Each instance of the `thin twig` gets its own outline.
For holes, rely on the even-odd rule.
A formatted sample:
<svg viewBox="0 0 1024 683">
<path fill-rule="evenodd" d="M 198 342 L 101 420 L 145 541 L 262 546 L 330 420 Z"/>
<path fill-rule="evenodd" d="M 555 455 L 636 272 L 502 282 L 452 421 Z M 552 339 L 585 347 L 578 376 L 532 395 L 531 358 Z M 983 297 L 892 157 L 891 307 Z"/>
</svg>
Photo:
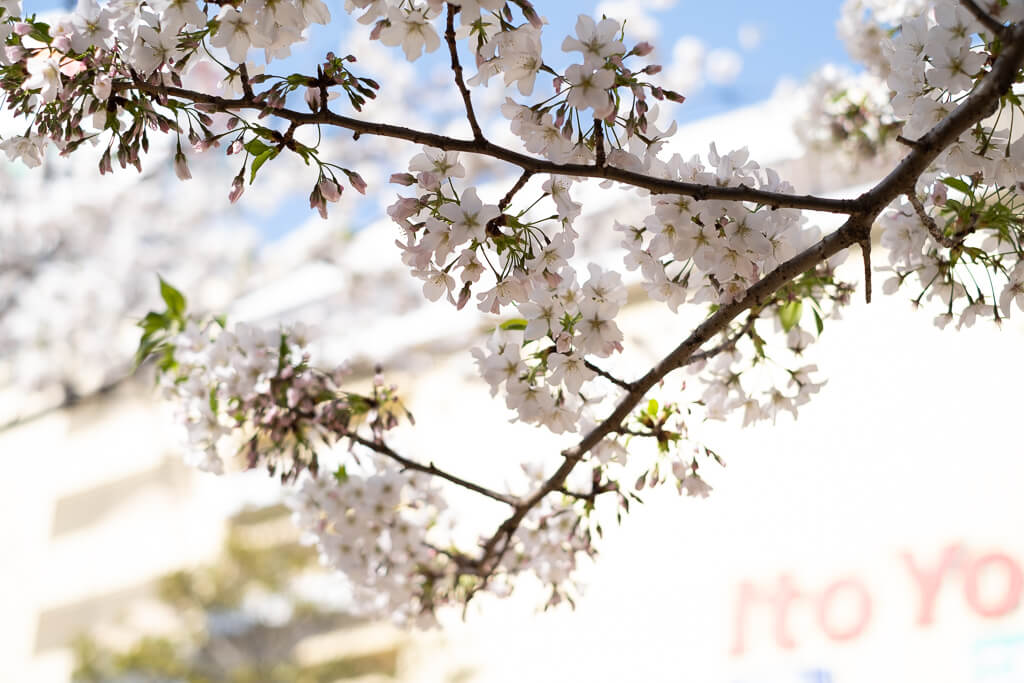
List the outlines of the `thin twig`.
<svg viewBox="0 0 1024 683">
<path fill-rule="evenodd" d="M 464 103 L 467 118 L 475 141 L 483 141 L 484 137 L 476 117 L 470 93 L 464 81 L 463 70 L 457 54 L 457 46 L 454 25 L 454 16 L 459 10 L 458 6 L 448 3 L 447 9 L 445 39 L 448 46 L 451 59 L 451 68 L 454 74 L 454 79 Z"/>
<path fill-rule="evenodd" d="M 865 303 L 871 304 L 872 286 L 871 255 L 871 239 L 868 237 L 859 243 L 863 260 L 865 284 Z"/>
<path fill-rule="evenodd" d="M 960 0 L 961 4 L 980 22 L 996 36 L 1002 38 L 1006 32 L 1008 27 L 997 20 L 984 10 L 973 0 Z"/>
<path fill-rule="evenodd" d="M 406 469 L 422 472 L 440 478 L 489 498 L 506 504 L 515 507 L 519 505 L 518 499 L 510 495 L 500 493 L 456 476 L 438 468 L 432 463 L 425 465 L 418 463 L 399 454 L 382 442 L 371 440 L 354 433 L 348 433 L 344 437 L 391 459 L 399 463 Z"/>
<path fill-rule="evenodd" d="M 604 135 L 602 121 L 595 118 L 594 123 L 595 162 L 598 167 L 605 167 L 605 162 Z"/>
<path fill-rule="evenodd" d="M 906 146 L 913 148 L 918 148 L 921 143 L 916 140 L 904 137 L 902 134 L 898 134 L 895 139 L 900 143 Z"/>
<path fill-rule="evenodd" d="M 584 360 L 584 364 L 587 368 L 616 385 L 630 392 L 633 388 L 632 384 L 613 375 L 597 366 L 588 360 Z"/>
<path fill-rule="evenodd" d="M 960 241 L 944 234 L 932 217 L 927 213 L 925 208 L 915 192 L 907 192 L 906 196 L 912 205 L 921 221 L 931 235 L 938 243 L 947 248 L 954 248 Z"/>
<path fill-rule="evenodd" d="M 737 342 L 751 330 L 758 317 L 756 313 L 752 312 L 738 331 L 733 335 L 718 345 L 709 349 L 700 352 L 694 353 L 687 359 L 684 365 L 688 365 L 715 357 L 720 353 L 734 347 Z"/>
<path fill-rule="evenodd" d="M 508 207 L 514 197 L 525 185 L 533 174 L 533 172 L 525 169 L 516 182 L 499 202 L 498 205 L 499 209 L 503 211 Z"/>
</svg>

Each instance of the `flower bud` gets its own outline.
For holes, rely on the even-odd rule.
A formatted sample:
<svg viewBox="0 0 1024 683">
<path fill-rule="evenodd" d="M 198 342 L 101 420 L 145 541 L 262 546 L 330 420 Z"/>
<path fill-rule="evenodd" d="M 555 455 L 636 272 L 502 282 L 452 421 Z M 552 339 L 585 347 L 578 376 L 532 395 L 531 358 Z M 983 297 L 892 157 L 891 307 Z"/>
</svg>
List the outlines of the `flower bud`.
<svg viewBox="0 0 1024 683">
<path fill-rule="evenodd" d="M 643 41 L 634 46 L 633 53 L 638 56 L 645 56 L 651 53 L 654 48 L 652 44 L 647 41 Z"/>
<path fill-rule="evenodd" d="M 305 91 L 305 101 L 310 110 L 314 112 L 319 111 L 322 106 L 322 102 L 321 93 L 319 87 L 307 87 Z"/>
<path fill-rule="evenodd" d="M 333 203 L 339 201 L 343 189 L 335 180 L 327 178 L 322 178 L 318 184 L 318 188 L 323 197 L 328 201 Z"/>
<path fill-rule="evenodd" d="M 240 198 L 244 192 L 244 177 L 240 174 L 234 178 L 232 184 L 232 188 L 229 194 L 229 202 L 234 203 Z"/>
<path fill-rule="evenodd" d="M 408 173 L 395 173 L 390 176 L 389 182 L 395 184 L 406 186 L 410 186 L 416 183 L 416 178 Z"/>
<path fill-rule="evenodd" d="M 367 187 L 366 183 L 361 176 L 361 175 L 355 172 L 347 172 L 348 179 L 353 188 L 361 194 L 365 195 Z"/>
<path fill-rule="evenodd" d="M 178 151 L 174 160 L 174 167 L 175 173 L 179 180 L 187 180 L 192 178 L 185 155 L 180 151 Z"/>
</svg>

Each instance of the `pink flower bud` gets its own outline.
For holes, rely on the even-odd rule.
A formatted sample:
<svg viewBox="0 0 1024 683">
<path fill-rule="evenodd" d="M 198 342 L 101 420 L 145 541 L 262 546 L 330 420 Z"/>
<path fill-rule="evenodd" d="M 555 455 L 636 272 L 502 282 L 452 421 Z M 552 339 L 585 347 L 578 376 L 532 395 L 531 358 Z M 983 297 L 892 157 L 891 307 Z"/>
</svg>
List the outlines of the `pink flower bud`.
<svg viewBox="0 0 1024 683">
<path fill-rule="evenodd" d="M 175 173 L 179 180 L 187 180 L 192 178 L 185 155 L 180 151 L 175 155 L 174 166 Z"/>
<path fill-rule="evenodd" d="M 563 331 L 556 337 L 556 352 L 564 354 L 569 352 L 571 348 L 571 343 L 572 337 L 567 331 Z"/>
<path fill-rule="evenodd" d="M 239 139 L 232 142 L 227 149 L 226 154 L 229 155 L 235 154 L 241 152 L 243 149 L 243 145 L 240 139 Z"/>
<path fill-rule="evenodd" d="M 318 185 L 318 189 L 325 199 L 330 202 L 336 202 L 340 199 L 343 188 L 334 180 L 327 178 L 323 178 Z"/>
<path fill-rule="evenodd" d="M 305 91 L 305 101 L 310 110 L 315 112 L 321 109 L 322 103 L 321 95 L 319 87 L 307 87 Z"/>
<path fill-rule="evenodd" d="M 99 171 L 101 175 L 112 172 L 112 162 L 111 158 L 110 149 L 108 148 L 103 155 L 99 163 Z"/>
<path fill-rule="evenodd" d="M 531 3 L 527 0 L 523 0 L 519 5 L 525 19 L 536 29 L 540 30 L 543 26 L 543 22 L 540 16 L 536 12 Z"/>
<path fill-rule="evenodd" d="M 388 207 L 387 212 L 395 221 L 405 220 L 414 215 L 419 211 L 419 201 L 414 198 L 400 197 L 397 202 Z"/>
<path fill-rule="evenodd" d="M 370 34 L 370 40 L 378 40 L 383 30 L 387 24 L 385 20 L 379 20 L 375 25 Z"/>
<path fill-rule="evenodd" d="M 365 194 L 367 188 L 367 184 L 358 173 L 354 172 L 347 173 L 349 181 L 353 188 L 361 194 Z"/>
<path fill-rule="evenodd" d="M 416 183 L 416 178 L 412 175 L 408 173 L 395 173 L 390 176 L 389 182 L 395 184 L 406 186 L 410 186 Z"/>
<path fill-rule="evenodd" d="M 633 53 L 638 56 L 645 56 L 651 53 L 654 48 L 652 44 L 646 41 L 642 41 L 635 46 L 633 50 Z"/>
<path fill-rule="evenodd" d="M 234 204 L 241 197 L 244 192 L 244 177 L 240 174 L 233 179 L 232 188 L 229 194 L 229 201 Z"/>
<path fill-rule="evenodd" d="M 461 290 L 456 305 L 457 310 L 461 310 L 466 304 L 469 300 L 471 295 L 471 286 L 468 281 Z"/>
<path fill-rule="evenodd" d="M 657 64 L 652 64 L 645 67 L 643 71 L 649 75 L 654 75 L 661 72 L 663 67 Z"/>
<path fill-rule="evenodd" d="M 937 206 L 941 206 L 945 204 L 947 200 L 947 188 L 945 184 L 940 182 L 936 182 L 933 187 L 932 194 L 932 202 Z"/>
</svg>

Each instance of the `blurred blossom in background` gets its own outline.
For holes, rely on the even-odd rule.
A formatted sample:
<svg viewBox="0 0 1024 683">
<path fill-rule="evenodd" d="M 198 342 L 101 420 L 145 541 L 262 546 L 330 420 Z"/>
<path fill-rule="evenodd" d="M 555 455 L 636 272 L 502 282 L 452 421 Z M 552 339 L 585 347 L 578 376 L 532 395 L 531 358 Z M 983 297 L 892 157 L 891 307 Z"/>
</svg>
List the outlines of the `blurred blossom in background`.
<svg viewBox="0 0 1024 683">
<path fill-rule="evenodd" d="M 705 474 L 715 492 L 707 499 L 678 498 L 669 490 L 648 493 L 623 524 L 608 523 L 599 563 L 585 571 L 588 589 L 574 611 L 564 604 L 539 615 L 528 584 L 511 601 L 475 601 L 467 615 L 445 614 L 441 631 L 412 633 L 350 615 L 348 587 L 322 569 L 293 526 L 276 487 L 261 471 L 218 479 L 182 467 L 175 427 L 155 398 L 150 370 L 131 372 L 140 316 L 157 304 L 157 274 L 184 290 L 196 311 L 227 311 L 234 321 L 305 322 L 313 327 L 315 359 L 326 368 L 347 361 L 357 382 L 369 383 L 375 363 L 400 386 L 418 425 L 396 436 L 395 444 L 474 478 L 514 478 L 522 453 L 556 453 L 559 442 L 509 418 L 476 376 L 467 348 L 483 344 L 494 319 L 425 300 L 394 248 L 395 230 L 383 213 L 395 193 L 381 182 L 364 197 L 346 191 L 325 222 L 308 210 L 308 170 L 291 157 L 269 166 L 239 206 L 228 203 L 234 158 L 186 150 L 192 181 L 175 180 L 173 140 L 160 140 L 143 175 L 122 170 L 100 177 L 89 154 L 46 159 L 40 169 L 0 162 L 0 452 L 6 469 L 0 497 L 8 552 L 0 585 L 0 681 L 204 680 L 261 681 L 407 680 L 411 681 L 634 680 L 738 683 L 906 681 L 1004 683 L 1024 681 L 1022 449 L 1011 428 L 1019 421 L 1020 317 L 994 327 L 941 332 L 899 296 L 854 303 L 818 344 L 816 363 L 832 377 L 798 422 L 708 424 L 702 434 L 725 458 L 729 468 Z M 660 2 L 553 3 L 548 19 L 568 30 L 581 10 L 625 18 L 627 36 L 656 44 L 666 84 L 688 96 L 683 105 L 662 104 L 663 121 L 681 121 L 670 148 L 683 154 L 744 147 L 804 192 L 854 196 L 891 161 L 892 150 L 873 139 L 844 136 L 840 161 L 821 150 L 836 140 L 824 94 L 852 66 L 833 30 L 840 3 Z M 345 21 L 320 30 L 284 64 L 306 64 L 329 49 L 358 54 L 365 71 L 385 86 L 364 117 L 463 135 L 462 112 L 443 53 L 412 64 Z M 611 223 L 644 216 L 643 200 L 584 182 L 577 261 L 622 262 Z M 634 377 L 692 327 L 694 315 L 669 316 L 658 305 L 631 303 L 620 324 L 637 356 L 616 359 L 612 372 Z M 412 148 L 393 140 L 335 136 L 322 149 L 369 179 L 385 178 Z M 498 145 L 514 141 L 498 111 L 505 93 L 495 88 L 473 92 L 485 132 Z M 502 192 L 508 178 L 463 159 L 483 191 Z M 459 514 L 498 519 L 490 506 L 455 501 Z M 26 11 L 58 11 L 56 3 L 26 2 Z M 857 255 L 842 267 L 857 281 L 861 266 Z M 848 100 L 880 96 L 867 85 Z"/>
</svg>

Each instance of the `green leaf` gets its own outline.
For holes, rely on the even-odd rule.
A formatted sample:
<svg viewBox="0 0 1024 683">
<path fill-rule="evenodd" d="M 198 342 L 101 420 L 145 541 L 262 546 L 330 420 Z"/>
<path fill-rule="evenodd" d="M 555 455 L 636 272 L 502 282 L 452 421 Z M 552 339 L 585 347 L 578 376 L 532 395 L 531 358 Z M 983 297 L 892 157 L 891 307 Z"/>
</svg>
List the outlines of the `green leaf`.
<svg viewBox="0 0 1024 683">
<path fill-rule="evenodd" d="M 170 325 L 171 319 L 168 315 L 151 311 L 141 320 L 136 324 L 144 330 L 144 338 L 151 336 L 155 332 L 168 329 Z"/>
<path fill-rule="evenodd" d="M 277 155 L 277 149 L 270 148 L 256 156 L 252 162 L 250 172 L 250 184 L 253 183 L 257 172 L 266 161 Z"/>
<path fill-rule="evenodd" d="M 334 473 L 334 477 L 338 483 L 344 483 L 349 477 L 345 465 L 341 465 Z"/>
<path fill-rule="evenodd" d="M 505 321 L 500 324 L 500 328 L 503 330 L 525 330 L 527 326 L 528 322 L 526 319 L 520 318 L 516 318 Z"/>
<path fill-rule="evenodd" d="M 49 45 L 51 44 L 53 39 L 50 33 L 50 27 L 48 24 L 41 22 L 33 22 L 29 35 L 31 38 Z"/>
<path fill-rule="evenodd" d="M 819 336 L 822 334 L 823 328 L 823 322 L 821 317 L 817 310 L 812 310 L 814 316 L 817 332 Z"/>
<path fill-rule="evenodd" d="M 253 138 L 244 144 L 244 148 L 253 156 L 258 156 L 272 148 L 258 138 Z"/>
<path fill-rule="evenodd" d="M 778 314 L 780 322 L 785 332 L 788 332 L 799 323 L 802 315 L 802 301 L 796 300 L 787 303 L 779 308 Z"/>
<path fill-rule="evenodd" d="M 183 322 L 184 314 L 186 307 L 186 299 L 181 292 L 165 281 L 162 277 L 158 276 L 161 296 L 168 308 L 167 312 L 170 317 Z"/>
<path fill-rule="evenodd" d="M 648 403 L 646 409 L 647 414 L 654 418 L 657 415 L 659 408 L 658 400 L 651 398 Z"/>
<path fill-rule="evenodd" d="M 140 342 L 139 348 L 137 349 L 134 360 L 134 365 L 136 369 L 153 353 L 160 344 L 160 340 L 152 339 L 145 335 Z"/>
<path fill-rule="evenodd" d="M 940 181 L 952 188 L 961 192 L 966 195 L 972 194 L 971 187 L 963 180 L 956 177 L 951 177 L 947 178 L 944 178 Z"/>
</svg>

